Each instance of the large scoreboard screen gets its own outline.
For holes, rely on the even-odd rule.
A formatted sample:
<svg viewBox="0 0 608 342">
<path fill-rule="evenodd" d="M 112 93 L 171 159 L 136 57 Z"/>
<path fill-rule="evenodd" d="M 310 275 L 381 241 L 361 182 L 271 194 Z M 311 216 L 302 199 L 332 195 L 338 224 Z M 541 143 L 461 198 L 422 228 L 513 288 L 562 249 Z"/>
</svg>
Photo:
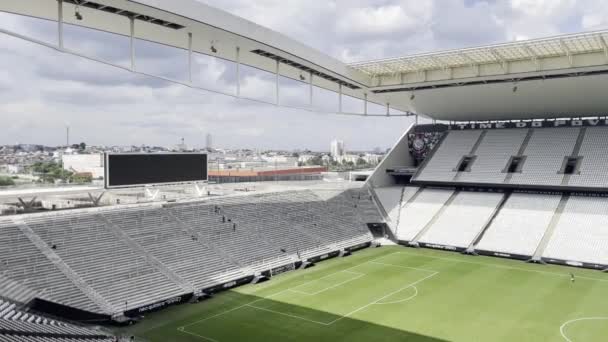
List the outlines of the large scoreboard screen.
<svg viewBox="0 0 608 342">
<path fill-rule="evenodd" d="M 203 153 L 107 153 L 105 156 L 105 188 L 129 187 L 147 185 L 193 182 L 203 181 L 207 181 L 207 154 Z"/>
</svg>

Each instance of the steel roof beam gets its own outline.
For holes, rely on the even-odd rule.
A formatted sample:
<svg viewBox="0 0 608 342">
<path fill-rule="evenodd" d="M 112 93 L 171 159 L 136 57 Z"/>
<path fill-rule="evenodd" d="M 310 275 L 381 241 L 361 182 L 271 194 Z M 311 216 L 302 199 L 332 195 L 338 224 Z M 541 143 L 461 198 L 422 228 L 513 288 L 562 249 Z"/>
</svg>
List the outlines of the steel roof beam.
<svg viewBox="0 0 608 342">
<path fill-rule="evenodd" d="M 573 59 L 572 54 L 571 52 L 562 39 L 559 39 L 559 42 L 560 46 L 565 53 L 568 58 L 570 67 L 574 66 L 573 65 Z"/>
<path fill-rule="evenodd" d="M 605 38 L 601 35 L 599 35 L 599 40 L 601 45 L 602 45 L 605 57 L 608 63 L 608 44 Z"/>
<path fill-rule="evenodd" d="M 532 63 L 534 63 L 537 71 L 540 71 L 541 68 L 538 55 L 527 45 L 525 43 L 522 47 L 531 57 L 530 59 Z"/>
</svg>

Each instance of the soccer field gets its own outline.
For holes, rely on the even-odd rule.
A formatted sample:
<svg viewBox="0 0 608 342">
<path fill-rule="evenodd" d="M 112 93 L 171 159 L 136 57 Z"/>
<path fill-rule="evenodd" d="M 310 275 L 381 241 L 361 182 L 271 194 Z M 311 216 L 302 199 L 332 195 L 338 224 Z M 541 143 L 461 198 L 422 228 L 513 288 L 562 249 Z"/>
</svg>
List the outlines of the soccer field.
<svg viewBox="0 0 608 342">
<path fill-rule="evenodd" d="M 140 323 L 119 333 L 134 334 L 153 342 L 180 341 L 407 341 L 560 341 L 583 342 L 605 341 L 608 334 L 608 274 L 557 266 L 545 266 L 495 258 L 467 256 L 449 252 L 392 246 L 360 251 L 347 258 L 338 258 L 322 262 L 310 269 L 291 272 L 274 277 L 271 281 L 256 285 L 248 285 L 216 295 L 211 299 L 195 304 L 180 305 L 149 315 Z M 575 283 L 570 281 L 570 271 L 576 275 Z"/>
</svg>

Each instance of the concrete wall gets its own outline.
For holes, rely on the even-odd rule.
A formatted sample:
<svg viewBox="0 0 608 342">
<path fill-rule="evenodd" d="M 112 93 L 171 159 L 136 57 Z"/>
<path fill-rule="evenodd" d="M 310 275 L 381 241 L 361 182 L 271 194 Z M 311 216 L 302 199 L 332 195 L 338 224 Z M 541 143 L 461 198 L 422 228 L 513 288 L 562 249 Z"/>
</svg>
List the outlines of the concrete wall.
<svg viewBox="0 0 608 342">
<path fill-rule="evenodd" d="M 399 166 L 409 166 L 414 167 L 415 163 L 414 159 L 409 152 L 408 139 L 408 135 L 414 128 L 416 124 L 411 124 L 399 139 L 390 151 L 376 168 L 367 181 L 367 185 L 375 188 L 378 187 L 383 187 L 390 186 L 395 184 L 394 178 L 386 173 L 386 169 L 389 168 Z"/>
</svg>

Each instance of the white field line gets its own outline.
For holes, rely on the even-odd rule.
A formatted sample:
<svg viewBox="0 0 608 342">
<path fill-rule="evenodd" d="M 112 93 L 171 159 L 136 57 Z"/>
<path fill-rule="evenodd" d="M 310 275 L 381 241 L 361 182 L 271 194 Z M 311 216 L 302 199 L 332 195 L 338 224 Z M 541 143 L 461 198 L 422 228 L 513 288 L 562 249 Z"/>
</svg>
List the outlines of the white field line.
<svg viewBox="0 0 608 342">
<path fill-rule="evenodd" d="M 360 266 L 392 255 L 402 253 L 400 252 L 394 252 L 379 257 L 339 271 L 330 274 L 316 279 L 311 280 L 297 286 L 283 290 L 265 297 L 259 298 L 250 302 L 221 312 L 201 319 L 191 323 L 185 325 L 178 328 L 178 330 L 185 332 L 185 328 L 201 323 L 206 321 L 229 313 L 264 300 L 277 296 L 291 290 L 293 288 L 311 283 L 327 277 L 341 272 L 348 271 L 352 269 Z"/>
<path fill-rule="evenodd" d="M 179 330 L 178 331 L 197 337 L 198 337 L 205 340 L 213 342 L 219 342 L 218 340 L 211 338 L 198 334 L 187 331 L 181 327 L 177 329 Z"/>
<path fill-rule="evenodd" d="M 421 271 L 433 273 L 438 273 L 437 271 L 426 269 L 412 267 L 399 265 L 395 264 L 379 262 L 375 261 L 371 261 L 370 263 L 377 264 L 381 265 L 394 267 L 406 269 Z"/>
<path fill-rule="evenodd" d="M 294 292 L 300 294 L 312 296 L 319 294 L 332 289 L 338 287 L 355 280 L 360 278 L 366 275 L 366 274 L 347 271 L 346 273 L 350 273 L 355 275 L 355 277 L 349 279 L 336 284 L 317 291 L 312 293 L 298 290 L 290 289 L 291 292 Z M 303 285 L 300 285 L 295 288 L 300 287 Z"/>
<path fill-rule="evenodd" d="M 570 277 L 569 273 L 567 272 L 562 273 L 546 271 L 535 270 L 509 266 L 492 263 L 478 262 L 463 260 L 457 258 L 441 257 L 432 256 L 406 252 L 397 252 L 395 253 L 427 258 L 457 262 L 487 266 L 498 268 L 508 269 L 521 271 L 541 274 L 557 276 L 564 277 Z M 608 279 L 604 279 L 586 276 L 576 275 L 576 279 L 583 279 L 608 283 Z"/>
<path fill-rule="evenodd" d="M 413 288 L 414 290 L 414 294 L 406 298 L 398 300 L 386 302 L 378 302 L 374 304 L 376 305 L 384 305 L 397 304 L 402 303 L 408 301 L 412 299 L 418 295 L 418 290 L 416 286 L 411 286 L 407 288 Z"/>
<path fill-rule="evenodd" d="M 420 283 L 438 274 L 438 272 L 434 272 L 427 276 L 418 280 L 399 289 L 388 294 L 369 303 L 344 315 L 327 324 L 329 325 L 333 324 L 360 311 L 365 309 L 370 306 L 376 304 L 384 299 L 389 297 L 409 287 L 415 286 L 415 285 Z"/>
<path fill-rule="evenodd" d="M 326 322 L 322 322 L 303 317 L 286 313 L 256 306 L 254 305 L 246 305 L 249 307 L 264 311 L 270 312 L 272 313 L 281 315 L 310 322 L 322 325 L 328 325 L 328 323 Z"/>
<path fill-rule="evenodd" d="M 571 320 L 566 322 L 561 325 L 560 330 L 561 336 L 568 342 L 574 342 L 573 340 L 568 337 L 565 333 L 565 328 L 572 323 L 573 323 L 581 321 L 587 321 L 594 320 L 592 321 L 599 320 L 608 320 L 608 317 L 583 317 L 585 318 L 580 318 Z"/>
</svg>

